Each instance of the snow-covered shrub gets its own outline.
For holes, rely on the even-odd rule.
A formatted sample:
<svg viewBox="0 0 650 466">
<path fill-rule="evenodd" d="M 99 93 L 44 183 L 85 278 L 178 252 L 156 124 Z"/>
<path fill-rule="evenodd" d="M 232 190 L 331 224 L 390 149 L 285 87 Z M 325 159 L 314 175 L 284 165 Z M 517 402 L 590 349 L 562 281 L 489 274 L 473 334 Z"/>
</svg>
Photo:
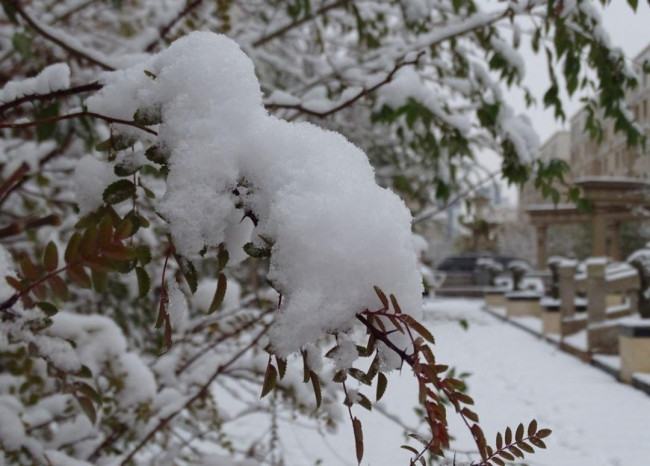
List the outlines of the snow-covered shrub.
<svg viewBox="0 0 650 466">
<path fill-rule="evenodd" d="M 508 263 L 507 268 L 511 272 L 512 276 L 512 289 L 515 291 L 520 291 L 523 278 L 531 269 L 530 265 L 523 261 L 519 260 L 513 260 Z"/>
<path fill-rule="evenodd" d="M 385 372 L 402 364 L 413 368 L 424 420 L 433 435 L 412 451 L 414 463 L 441 454 L 448 444 L 445 402 L 449 402 L 471 429 L 483 465 L 542 446 L 546 432 L 533 423 L 497 438 L 492 448 L 484 437 L 463 384 L 434 359 L 429 330 L 418 322 L 422 287 L 410 231 L 411 213 L 393 193 L 377 185 L 390 186 L 406 198 L 411 209 L 424 212 L 475 185 L 477 159 L 486 145 L 502 153 L 504 178 L 520 184 L 532 174 L 545 193 L 558 194 L 552 182 L 563 179 L 566 163 L 536 161 L 537 139 L 526 118 L 510 109 L 500 84 L 520 85 L 525 69 L 516 52 L 526 18 L 535 17 L 534 48 L 557 33 L 559 40 L 549 63 L 577 63 L 587 53 L 585 89 L 597 86 L 604 97 L 585 101 L 591 111 L 601 103 L 633 143 L 640 136 L 624 110 L 622 90 L 638 79 L 602 32 L 602 21 L 586 1 L 556 3 L 498 2 L 483 9 L 473 2 L 334 2 L 325 4 L 230 1 L 141 0 L 105 2 L 3 0 L 0 15 L 0 132 L 0 238 L 2 246 L 0 297 L 0 464 L 278 464 L 283 458 L 277 437 L 238 436 L 233 426 L 247 415 L 258 414 L 260 432 L 273 432 L 278 412 L 299 415 L 321 430 L 349 421 L 353 426 L 359 462 L 363 455 L 362 427 L 353 410 L 370 407 L 386 388 Z M 544 101 L 562 115 L 555 78 Z M 226 32 L 246 53 L 224 37 L 201 32 L 176 41 L 195 29 Z M 563 67 L 570 92 L 581 68 Z M 586 127 L 596 134 L 602 122 L 589 117 Z"/>
</svg>

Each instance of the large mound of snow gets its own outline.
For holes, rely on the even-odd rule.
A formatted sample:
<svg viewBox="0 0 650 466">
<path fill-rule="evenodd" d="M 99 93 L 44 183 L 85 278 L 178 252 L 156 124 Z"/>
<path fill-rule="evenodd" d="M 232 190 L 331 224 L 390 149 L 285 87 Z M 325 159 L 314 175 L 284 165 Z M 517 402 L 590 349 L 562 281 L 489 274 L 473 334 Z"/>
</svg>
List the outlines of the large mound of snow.
<svg viewBox="0 0 650 466">
<path fill-rule="evenodd" d="M 176 41 L 172 46 L 139 66 L 105 75 L 102 93 L 88 100 L 88 109 L 118 118 L 131 119 L 136 110 L 162 109 L 162 119 L 157 143 L 170 151 L 167 193 L 157 207 L 168 223 L 179 252 L 192 257 L 205 246 L 223 243 L 228 227 L 241 221 L 244 209 L 253 212 L 258 221 L 250 239 L 260 246 L 267 245 L 262 237 L 273 244 L 269 279 L 283 295 L 283 304 L 271 332 L 273 346 L 281 355 L 294 352 L 328 332 L 347 330 L 360 310 L 380 308 L 373 285 L 395 295 L 405 313 L 420 314 L 422 285 L 411 235 L 411 215 L 397 195 L 377 185 L 367 155 L 340 135 L 307 123 L 290 123 L 270 116 L 263 107 L 262 96 L 251 61 L 230 38 L 206 32 L 197 32 Z"/>
</svg>

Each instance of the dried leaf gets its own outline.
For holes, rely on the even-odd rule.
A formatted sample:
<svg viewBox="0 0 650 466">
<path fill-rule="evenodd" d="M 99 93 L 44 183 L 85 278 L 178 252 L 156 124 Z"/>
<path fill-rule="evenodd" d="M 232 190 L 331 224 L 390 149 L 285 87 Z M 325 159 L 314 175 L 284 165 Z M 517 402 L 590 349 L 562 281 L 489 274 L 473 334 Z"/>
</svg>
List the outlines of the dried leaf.
<svg viewBox="0 0 650 466">
<path fill-rule="evenodd" d="M 219 273 L 218 277 L 217 286 L 214 297 L 209 308 L 209 314 L 215 311 L 219 308 L 223 301 L 226 293 L 227 287 L 227 278 L 223 273 Z"/>
<path fill-rule="evenodd" d="M 528 441 L 539 448 L 545 449 L 546 447 L 545 443 L 540 439 L 536 437 L 531 437 Z"/>
<path fill-rule="evenodd" d="M 137 281 L 138 283 L 139 297 L 142 298 L 146 297 L 149 292 L 151 285 L 151 280 L 146 270 L 142 267 L 136 267 L 135 272 L 136 270 Z"/>
<path fill-rule="evenodd" d="M 382 304 L 384 310 L 388 309 L 389 305 L 388 300 L 385 294 L 378 286 L 374 286 L 374 289 Z"/>
<path fill-rule="evenodd" d="M 522 423 L 520 423 L 517 428 L 515 435 L 515 437 L 516 441 L 520 441 L 523 439 L 524 433 L 524 427 Z"/>
<path fill-rule="evenodd" d="M 541 439 L 549 436 L 552 432 L 550 429 L 541 429 L 536 433 L 536 437 Z"/>
<path fill-rule="evenodd" d="M 414 330 L 429 342 L 429 343 L 434 344 L 435 340 L 433 336 L 428 329 L 427 329 L 420 323 L 412 317 L 408 315 L 404 314 L 401 317 L 402 321 L 406 323 L 408 326 Z"/>
<path fill-rule="evenodd" d="M 275 367 L 269 362 L 266 369 L 264 378 L 262 390 L 260 398 L 264 397 L 275 387 L 277 379 L 277 371 Z"/>
<path fill-rule="evenodd" d="M 530 423 L 527 430 L 527 435 L 529 436 L 533 436 L 537 431 L 537 422 L 534 418 Z"/>
<path fill-rule="evenodd" d="M 279 377 L 281 379 L 283 379 L 286 373 L 287 366 L 287 362 L 286 360 L 281 358 L 276 355 L 275 357 L 278 369 Z"/>
<path fill-rule="evenodd" d="M 507 427 L 505 434 L 505 444 L 508 445 L 512 443 L 512 432 L 510 428 L 511 427 Z"/>
<path fill-rule="evenodd" d="M 322 395 L 321 391 L 320 382 L 316 373 L 312 371 L 309 372 L 313 388 L 315 397 L 316 399 L 316 404 L 317 408 L 320 408 L 322 401 Z"/>
<path fill-rule="evenodd" d="M 360 464 L 362 460 L 364 452 L 363 436 L 362 427 L 361 423 L 358 418 L 355 417 L 353 420 L 353 428 L 355 440 L 356 455 L 358 463 Z"/>
<path fill-rule="evenodd" d="M 381 372 L 379 372 L 378 375 L 376 393 L 376 401 L 379 401 L 383 396 L 387 387 L 387 385 L 388 381 L 386 376 Z"/>
<path fill-rule="evenodd" d="M 390 300 L 392 304 L 394 310 L 396 314 L 402 314 L 402 312 L 401 307 L 400 307 L 396 298 L 392 293 L 390 296 Z"/>
</svg>

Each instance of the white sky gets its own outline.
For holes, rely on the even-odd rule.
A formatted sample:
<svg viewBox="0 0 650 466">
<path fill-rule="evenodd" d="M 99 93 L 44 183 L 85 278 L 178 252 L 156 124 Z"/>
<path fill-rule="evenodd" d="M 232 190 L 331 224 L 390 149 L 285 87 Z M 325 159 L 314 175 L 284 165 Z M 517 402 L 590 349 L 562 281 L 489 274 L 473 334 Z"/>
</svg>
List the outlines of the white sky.
<svg viewBox="0 0 650 466">
<path fill-rule="evenodd" d="M 524 56 L 526 65 L 526 74 L 524 82 L 537 98 L 537 106 L 526 108 L 523 101 L 521 92 L 511 92 L 512 98 L 509 102 L 518 113 L 524 113 L 528 115 L 540 137 L 540 142 L 544 142 L 555 132 L 562 129 L 568 129 L 568 120 L 580 107 L 579 98 L 570 99 L 564 94 L 565 110 L 567 117 L 567 122 L 563 123 L 555 120 L 552 109 L 544 109 L 542 101 L 543 95 L 549 84 L 545 54 L 534 55 L 528 47 L 530 40 L 522 39 L 521 52 Z M 638 9 L 635 14 L 625 0 L 612 0 L 611 4 L 603 10 L 603 19 L 613 44 L 622 48 L 625 54 L 631 59 L 643 50 L 650 42 L 650 7 L 647 2 L 640 1 Z M 508 187 L 504 194 L 506 198 L 517 199 L 516 189 Z M 488 160 L 485 164 L 492 165 Z"/>
</svg>

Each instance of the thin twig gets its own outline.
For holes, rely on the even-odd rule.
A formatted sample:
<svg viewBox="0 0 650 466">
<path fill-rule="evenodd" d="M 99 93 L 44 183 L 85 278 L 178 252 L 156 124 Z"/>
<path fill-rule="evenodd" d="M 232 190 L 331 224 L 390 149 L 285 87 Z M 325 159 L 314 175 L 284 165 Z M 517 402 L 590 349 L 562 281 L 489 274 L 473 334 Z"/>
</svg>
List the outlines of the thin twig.
<svg viewBox="0 0 650 466">
<path fill-rule="evenodd" d="M 153 135 L 157 135 L 158 133 L 150 128 L 140 125 L 132 121 L 115 118 L 92 112 L 82 111 L 69 114 L 56 116 L 43 119 L 20 123 L 0 123 L 0 129 L 20 129 L 71 119 L 82 117 L 88 117 L 100 119 L 110 123 L 120 124 L 134 127 Z"/>
<path fill-rule="evenodd" d="M 0 114 L 3 114 L 7 110 L 21 105 L 28 102 L 48 100 L 56 99 L 67 96 L 89 92 L 93 92 L 100 89 L 104 86 L 96 81 L 92 83 L 66 89 L 55 91 L 45 94 L 31 94 L 22 96 L 6 103 L 0 104 Z"/>
<path fill-rule="evenodd" d="M 383 86 L 391 82 L 397 72 L 403 67 L 411 65 L 417 65 L 420 59 L 424 55 L 424 51 L 422 51 L 412 60 L 398 62 L 382 81 L 368 88 L 364 88 L 355 95 L 346 101 L 324 112 L 320 112 L 308 109 L 301 104 L 292 105 L 272 104 L 266 105 L 267 109 L 291 109 L 312 116 L 320 118 L 325 118 L 346 108 L 349 107 L 362 98 L 371 94 Z"/>
<path fill-rule="evenodd" d="M 316 11 L 305 16 L 300 19 L 287 24 L 274 31 L 267 34 L 253 42 L 252 47 L 258 47 L 283 35 L 290 30 L 300 26 L 323 14 L 332 9 L 338 8 L 347 5 L 351 0 L 339 0 L 322 7 Z"/>
<path fill-rule="evenodd" d="M 161 419 L 155 427 L 130 451 L 120 464 L 122 466 L 128 464 L 139 451 L 164 427 L 176 416 L 186 409 L 198 399 L 206 394 L 209 387 L 215 379 L 253 347 L 269 329 L 270 325 L 266 325 L 264 329 L 257 334 L 250 343 L 243 348 L 225 363 L 220 365 L 216 370 L 197 392 L 197 393 L 185 402 L 182 407 L 165 417 Z"/>
<path fill-rule="evenodd" d="M 195 0 L 185 6 L 171 21 L 159 28 L 159 35 L 156 39 L 149 43 L 145 49 L 148 52 L 152 52 L 155 48 L 159 41 L 165 39 L 171 28 L 175 26 L 179 21 L 189 14 L 192 10 L 196 8 L 201 4 L 203 0 Z"/>
</svg>

